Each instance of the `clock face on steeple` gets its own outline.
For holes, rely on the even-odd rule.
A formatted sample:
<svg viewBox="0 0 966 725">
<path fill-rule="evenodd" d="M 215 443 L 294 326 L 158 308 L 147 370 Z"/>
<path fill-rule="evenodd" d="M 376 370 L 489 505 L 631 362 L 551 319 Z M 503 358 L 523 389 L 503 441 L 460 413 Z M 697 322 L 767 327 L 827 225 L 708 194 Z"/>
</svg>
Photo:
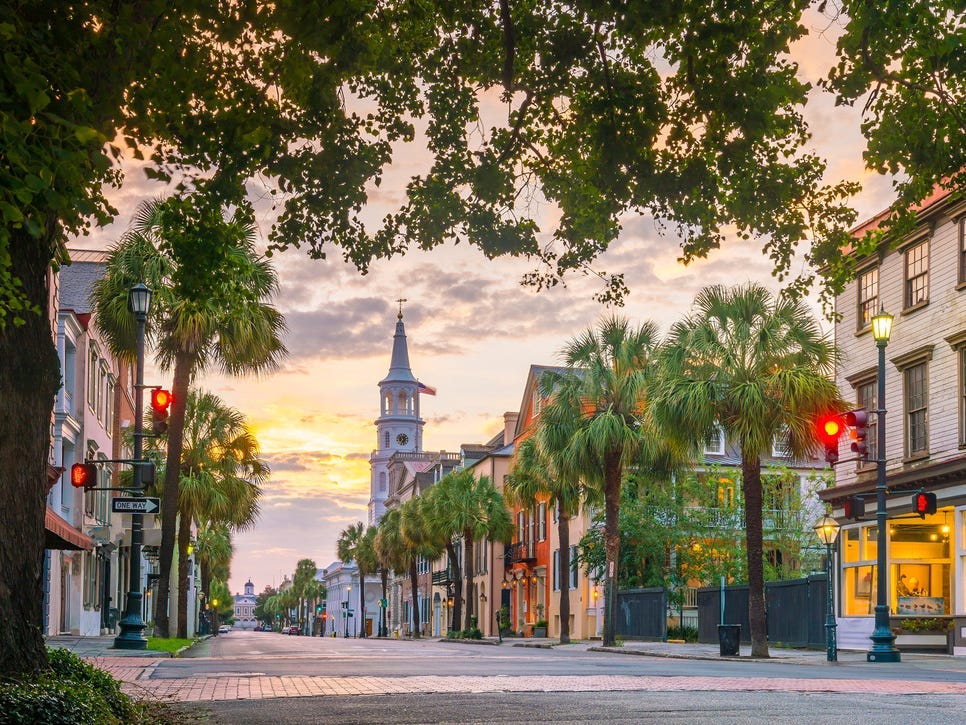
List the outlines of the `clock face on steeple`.
<svg viewBox="0 0 966 725">
<path fill-rule="evenodd" d="M 396 438 L 397 445 L 404 446 L 409 442 L 409 438 L 407 434 L 401 432 Z"/>
</svg>

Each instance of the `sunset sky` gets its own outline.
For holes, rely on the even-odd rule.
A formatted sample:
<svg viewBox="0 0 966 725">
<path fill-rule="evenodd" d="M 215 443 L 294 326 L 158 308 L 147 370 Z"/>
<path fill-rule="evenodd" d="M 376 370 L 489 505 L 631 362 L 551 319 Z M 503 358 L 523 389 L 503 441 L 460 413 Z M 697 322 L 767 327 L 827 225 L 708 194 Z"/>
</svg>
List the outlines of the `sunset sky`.
<svg viewBox="0 0 966 725">
<path fill-rule="evenodd" d="M 563 343 L 610 311 L 591 300 L 599 285 L 591 278 L 573 278 L 568 286 L 539 294 L 519 285 L 520 276 L 533 267 L 525 261 L 489 260 L 465 244 L 375 263 L 366 277 L 338 260 L 312 261 L 295 249 L 273 257 L 282 285 L 276 304 L 287 318 L 289 356 L 278 373 L 259 379 L 204 376 L 200 386 L 217 394 L 248 416 L 272 471 L 256 528 L 237 536 L 230 589 L 238 593 L 249 577 L 258 591 L 292 573 L 299 558 L 312 558 L 321 569 L 335 560 L 335 539 L 345 526 L 365 518 L 369 492 L 368 458 L 375 445 L 374 420 L 378 414 L 378 381 L 387 373 L 398 298 L 408 298 L 403 311 L 414 375 L 439 391 L 435 397 L 422 396 L 426 450 L 457 451 L 461 443 L 483 443 L 502 427 L 502 413 L 519 407 L 529 364 L 553 364 Z M 622 313 L 634 321 L 653 319 L 663 330 L 686 313 L 696 292 L 705 285 L 758 281 L 775 290 L 778 286 L 758 243 L 735 243 L 686 268 L 678 264 L 679 240 L 659 235 L 648 217 L 625 217 L 621 237 L 597 263 L 596 269 L 623 273 L 632 293 Z M 833 98 L 816 90 L 806 114 L 813 133 L 813 148 L 829 161 L 828 181 L 859 178 L 866 188 L 853 200 L 861 221 L 891 202 L 891 181 L 864 172 L 858 110 L 834 106 Z M 132 165 L 125 188 L 113 197 L 121 213 L 116 224 L 73 242 L 72 246 L 105 250 L 124 230 L 138 201 L 165 193 Z M 794 49 L 803 77 L 814 84 L 832 64 L 835 36 L 827 18 L 810 15 L 812 34 Z M 371 218 L 377 220 L 400 203 L 405 182 L 424 159 L 413 150 L 400 157 L 370 199 Z M 553 233 L 553 210 L 541 219 L 543 235 Z M 153 384 L 171 384 L 168 378 L 145 380 Z M 263 236 L 268 234 L 268 217 L 261 219 Z"/>
</svg>

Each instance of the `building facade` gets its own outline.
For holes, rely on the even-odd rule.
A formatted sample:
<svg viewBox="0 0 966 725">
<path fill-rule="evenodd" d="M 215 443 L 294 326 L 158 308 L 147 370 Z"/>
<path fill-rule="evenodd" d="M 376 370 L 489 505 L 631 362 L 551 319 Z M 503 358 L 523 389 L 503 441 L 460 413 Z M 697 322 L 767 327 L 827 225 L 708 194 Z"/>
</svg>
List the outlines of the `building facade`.
<svg viewBox="0 0 966 725">
<path fill-rule="evenodd" d="M 942 621 L 951 632 L 956 653 L 966 654 L 966 435 L 966 201 L 955 201 L 952 195 L 938 190 L 918 207 L 916 227 L 890 248 L 888 234 L 876 253 L 858 260 L 858 274 L 836 300 L 836 341 L 843 354 L 836 380 L 844 397 L 869 412 L 868 460 L 858 461 L 845 442 L 840 445 L 834 488 L 823 493 L 843 527 L 838 540 L 836 604 L 841 646 L 869 648 L 876 600 L 877 529 L 875 492 L 878 424 L 874 411 L 884 407 L 886 436 L 884 455 L 889 494 L 887 504 L 889 524 L 886 534 L 889 591 L 886 596 L 895 627 L 905 618 L 926 616 Z M 871 331 L 871 318 L 882 309 L 895 317 L 886 350 L 885 401 L 877 402 L 878 350 Z M 912 496 L 919 490 L 936 495 L 937 512 L 918 517 L 912 510 Z M 859 496 L 865 503 L 865 515 L 856 522 L 845 517 L 843 503 L 849 496 Z M 878 227 L 888 212 L 884 212 L 853 231 L 857 238 Z"/>
<path fill-rule="evenodd" d="M 258 623 L 255 617 L 256 596 L 254 590 L 254 584 L 249 580 L 244 584 L 244 594 L 237 594 L 233 596 L 234 606 L 234 628 L 245 630 L 253 630 Z"/>
</svg>

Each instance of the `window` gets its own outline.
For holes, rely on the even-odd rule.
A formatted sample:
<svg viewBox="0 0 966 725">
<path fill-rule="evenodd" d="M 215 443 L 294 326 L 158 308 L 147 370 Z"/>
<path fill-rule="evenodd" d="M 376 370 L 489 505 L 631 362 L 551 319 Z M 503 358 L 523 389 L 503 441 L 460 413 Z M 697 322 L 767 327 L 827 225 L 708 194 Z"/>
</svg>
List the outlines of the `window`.
<svg viewBox="0 0 966 725">
<path fill-rule="evenodd" d="M 103 423 L 106 422 L 104 416 L 105 408 L 104 397 L 106 393 L 108 374 L 105 362 L 102 358 L 100 362 L 98 373 L 96 410 L 98 419 Z"/>
<path fill-rule="evenodd" d="M 791 454 L 789 447 L 789 437 L 790 433 L 787 426 L 782 426 L 778 433 L 773 437 L 772 444 L 772 457 L 777 458 L 790 458 Z"/>
<path fill-rule="evenodd" d="M 546 540 L 546 502 L 539 502 L 537 510 L 537 540 L 542 541 Z"/>
<path fill-rule="evenodd" d="M 387 475 L 384 471 L 379 473 L 379 492 L 386 492 L 387 480 Z"/>
<path fill-rule="evenodd" d="M 878 298 L 878 268 L 873 268 L 859 275 L 858 280 L 858 295 L 857 328 L 861 331 L 871 325 L 871 318 L 877 313 L 879 305 Z"/>
<path fill-rule="evenodd" d="M 98 354 L 96 349 L 92 346 L 89 352 L 87 375 L 87 401 L 88 405 L 92 411 L 96 411 L 97 384 L 98 370 Z"/>
<path fill-rule="evenodd" d="M 927 380 L 927 362 L 922 362 L 905 369 L 903 373 L 904 383 L 905 418 L 905 456 L 913 456 L 928 451 L 927 412 L 928 391 Z"/>
<path fill-rule="evenodd" d="M 384 435 L 384 448 L 389 448 L 390 446 L 390 434 L 387 430 Z"/>
<path fill-rule="evenodd" d="M 877 461 L 877 417 L 873 412 L 878 409 L 876 404 L 877 388 L 877 378 L 862 380 L 855 387 L 858 406 L 869 414 L 867 418 L 867 428 L 866 445 L 868 450 L 867 461 L 872 462 Z"/>
<path fill-rule="evenodd" d="M 725 452 L 725 445 L 724 447 L 725 438 L 723 430 L 720 424 L 716 423 L 713 429 L 705 439 L 704 452 L 707 455 L 723 455 Z"/>
<path fill-rule="evenodd" d="M 115 392 L 115 377 L 109 373 L 107 377 L 106 390 L 105 421 L 105 429 L 109 437 L 113 437 L 114 412 L 115 408 L 114 404 Z"/>
<path fill-rule="evenodd" d="M 524 542 L 526 533 L 525 526 L 525 514 L 522 510 L 517 513 L 517 542 Z"/>
<path fill-rule="evenodd" d="M 905 254 L 905 307 L 908 308 L 928 301 L 929 242 L 926 240 L 910 248 Z"/>
<path fill-rule="evenodd" d="M 958 280 L 960 284 L 966 284 L 966 215 L 958 221 L 958 227 L 959 251 Z"/>
<path fill-rule="evenodd" d="M 959 413 L 960 422 L 959 429 L 959 438 L 961 446 L 966 446 L 966 345 L 958 349 L 960 398 Z"/>
<path fill-rule="evenodd" d="M 552 591 L 560 591 L 560 586 L 559 575 L 560 551 L 559 549 L 554 549 L 551 563 L 552 567 Z"/>
<path fill-rule="evenodd" d="M 576 590 L 578 582 L 577 547 L 575 544 L 570 547 L 570 590 Z"/>
</svg>

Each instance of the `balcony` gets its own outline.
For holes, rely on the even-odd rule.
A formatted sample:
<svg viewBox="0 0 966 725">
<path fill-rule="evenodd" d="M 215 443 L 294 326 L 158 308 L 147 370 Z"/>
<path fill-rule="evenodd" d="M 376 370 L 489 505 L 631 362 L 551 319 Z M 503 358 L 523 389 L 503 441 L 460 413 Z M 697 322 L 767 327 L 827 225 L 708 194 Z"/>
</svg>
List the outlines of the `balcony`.
<svg viewBox="0 0 966 725">
<path fill-rule="evenodd" d="M 505 568 L 514 565 L 512 564 L 521 563 L 528 564 L 536 561 L 533 541 L 525 541 L 511 544 L 505 548 L 504 558 Z"/>
</svg>

